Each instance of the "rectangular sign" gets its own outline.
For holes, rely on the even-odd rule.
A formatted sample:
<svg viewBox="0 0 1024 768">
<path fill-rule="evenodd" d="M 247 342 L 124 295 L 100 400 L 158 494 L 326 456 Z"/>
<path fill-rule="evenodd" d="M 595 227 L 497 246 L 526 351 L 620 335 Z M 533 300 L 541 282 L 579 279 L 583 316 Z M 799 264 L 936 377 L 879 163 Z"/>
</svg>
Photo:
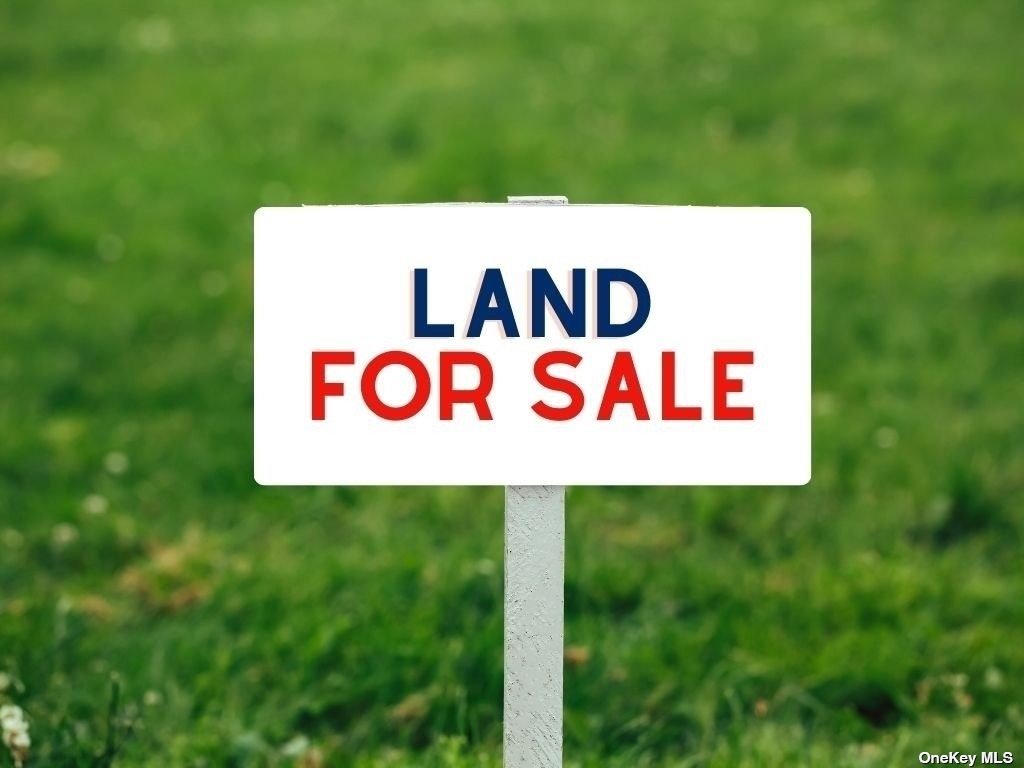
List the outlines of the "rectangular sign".
<svg viewBox="0 0 1024 768">
<path fill-rule="evenodd" d="M 422 205 L 265 208 L 255 212 L 254 473 L 263 485 L 797 485 L 809 482 L 811 470 L 811 218 L 805 209 L 598 205 L 437 204 Z"/>
</svg>

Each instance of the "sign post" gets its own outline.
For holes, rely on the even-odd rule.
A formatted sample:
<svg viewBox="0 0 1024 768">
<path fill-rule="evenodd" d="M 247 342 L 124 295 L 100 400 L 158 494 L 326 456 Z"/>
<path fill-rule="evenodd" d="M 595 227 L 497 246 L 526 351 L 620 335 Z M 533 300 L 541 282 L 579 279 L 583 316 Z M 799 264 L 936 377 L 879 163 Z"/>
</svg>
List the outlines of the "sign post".
<svg viewBox="0 0 1024 768">
<path fill-rule="evenodd" d="M 505 486 L 504 688 L 503 763 L 508 768 L 559 768 L 562 764 L 564 578 L 565 486 Z"/>
<path fill-rule="evenodd" d="M 505 576 L 504 613 L 504 683 L 503 762 L 506 768 L 561 768 L 562 757 L 564 618 L 565 486 L 505 486 L 504 570 Z M 507 202 L 521 204 L 568 204 L 567 198 L 509 197 Z"/>
</svg>

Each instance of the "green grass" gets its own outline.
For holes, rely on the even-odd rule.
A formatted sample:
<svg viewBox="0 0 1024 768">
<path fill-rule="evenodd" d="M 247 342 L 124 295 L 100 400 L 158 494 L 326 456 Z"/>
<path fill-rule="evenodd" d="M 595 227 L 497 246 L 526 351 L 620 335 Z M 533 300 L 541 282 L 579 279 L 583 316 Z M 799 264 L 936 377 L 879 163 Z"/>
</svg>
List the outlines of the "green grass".
<svg viewBox="0 0 1024 768">
<path fill-rule="evenodd" d="M 104 740 L 132 728 L 115 766 L 497 766 L 501 753 L 501 489 L 262 489 L 251 481 L 251 212 L 262 204 L 503 199 L 506 194 L 567 194 L 572 201 L 807 205 L 814 214 L 814 481 L 804 489 L 570 489 L 567 570 L 566 755 L 571 766 L 910 766 L 920 750 L 1024 749 L 1024 252 L 1024 104 L 1019 81 L 1024 10 L 1018 0 L 592 2 L 342 0 L 181 3 L 7 0 L 0 5 L 0 674 L 0 701 L 21 704 L 32 718 L 33 766 L 105 765 Z M 107 716 L 112 675 L 123 689 L 116 717 Z"/>
</svg>

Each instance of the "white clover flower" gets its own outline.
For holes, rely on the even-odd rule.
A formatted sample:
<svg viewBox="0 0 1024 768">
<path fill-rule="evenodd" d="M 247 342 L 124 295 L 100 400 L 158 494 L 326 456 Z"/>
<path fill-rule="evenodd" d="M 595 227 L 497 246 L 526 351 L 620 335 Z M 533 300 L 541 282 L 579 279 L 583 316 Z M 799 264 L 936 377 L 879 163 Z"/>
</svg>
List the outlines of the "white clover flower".
<svg viewBox="0 0 1024 768">
<path fill-rule="evenodd" d="M 107 471 L 115 475 L 122 475 L 127 471 L 130 465 L 130 461 L 126 454 L 120 451 L 112 451 L 105 456 L 104 461 L 104 465 Z"/>
<path fill-rule="evenodd" d="M 5 734 L 8 732 L 12 732 L 20 729 L 24 719 L 23 714 L 20 708 L 14 705 L 6 705 L 0 708 L 0 726 Z"/>
<path fill-rule="evenodd" d="M 5 705 L 0 708 L 0 738 L 9 751 L 16 768 L 21 768 L 28 756 L 31 743 L 28 726 L 23 710 L 15 705 Z"/>
<path fill-rule="evenodd" d="M 106 497 L 100 494 L 93 493 L 86 496 L 82 503 L 83 510 L 88 514 L 93 515 L 101 515 L 107 512 L 109 507 L 109 503 Z"/>
</svg>

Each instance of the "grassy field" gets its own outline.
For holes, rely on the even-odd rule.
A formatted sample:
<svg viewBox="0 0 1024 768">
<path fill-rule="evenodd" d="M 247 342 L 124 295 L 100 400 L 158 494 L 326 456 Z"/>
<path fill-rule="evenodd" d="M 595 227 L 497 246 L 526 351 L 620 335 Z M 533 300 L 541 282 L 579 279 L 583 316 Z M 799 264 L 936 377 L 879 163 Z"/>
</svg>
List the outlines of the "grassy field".
<svg viewBox="0 0 1024 768">
<path fill-rule="evenodd" d="M 501 722 L 501 489 L 260 489 L 251 480 L 251 212 L 266 204 L 504 199 L 505 194 L 567 194 L 573 201 L 806 205 L 814 213 L 814 481 L 798 489 L 571 489 L 567 562 L 566 757 L 571 766 L 912 766 L 921 750 L 1024 750 L 1024 95 L 1021 78 L 1024 8 L 1018 0 L 583 2 L 423 0 L 137 2 L 5 0 L 0 5 L 0 702 L 22 705 L 30 720 L 35 766 L 498 766 Z"/>
</svg>

